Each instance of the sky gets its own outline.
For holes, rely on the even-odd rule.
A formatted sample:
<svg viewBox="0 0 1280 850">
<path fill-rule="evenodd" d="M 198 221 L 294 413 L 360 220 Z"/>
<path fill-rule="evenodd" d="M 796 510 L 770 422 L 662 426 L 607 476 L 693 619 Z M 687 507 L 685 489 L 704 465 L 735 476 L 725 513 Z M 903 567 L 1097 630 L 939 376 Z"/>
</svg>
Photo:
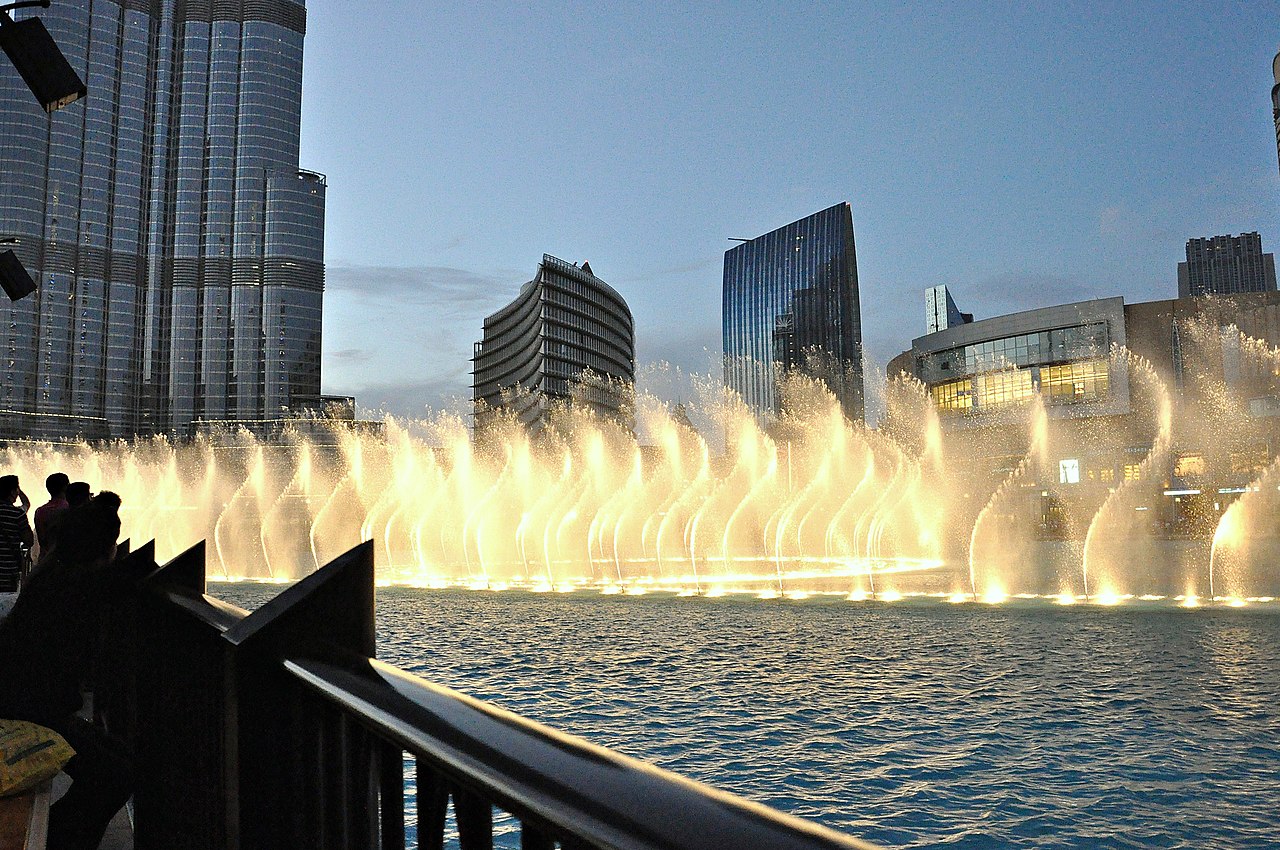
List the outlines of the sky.
<svg viewBox="0 0 1280 850">
<path fill-rule="evenodd" d="M 561 4 L 429 3 L 389 0 L 364 5 L 310 0 L 305 47 L 301 166 L 328 175 L 323 391 L 356 396 L 362 409 L 416 417 L 470 400 L 470 356 L 485 316 L 512 300 L 546 253 L 590 266 L 626 298 L 635 317 L 638 365 L 662 362 L 703 373 L 718 359 L 723 255 L 734 237 L 752 238 L 838 202 L 852 204 L 867 368 L 877 370 L 924 332 L 923 289 L 946 283 L 961 309 L 983 317 L 1089 298 L 1122 295 L 1128 303 L 1176 296 L 1176 269 L 1188 238 L 1259 230 L 1266 251 L 1280 246 L 1280 183 L 1270 98 L 1272 58 L 1280 44 L 1280 4 L 1270 2 L 846 3 Z"/>
</svg>

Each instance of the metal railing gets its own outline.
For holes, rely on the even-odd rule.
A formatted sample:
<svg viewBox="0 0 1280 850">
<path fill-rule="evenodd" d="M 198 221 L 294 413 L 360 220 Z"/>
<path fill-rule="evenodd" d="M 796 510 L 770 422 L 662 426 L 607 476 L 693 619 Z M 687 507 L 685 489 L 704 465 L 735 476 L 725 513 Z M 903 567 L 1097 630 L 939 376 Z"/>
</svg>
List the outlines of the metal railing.
<svg viewBox="0 0 1280 850">
<path fill-rule="evenodd" d="M 444 847 L 450 802 L 460 850 L 494 846 L 494 809 L 514 817 L 524 850 L 547 848 L 870 848 L 865 843 L 688 780 L 418 678 L 375 660 L 373 544 L 363 544 L 296 583 L 251 614 L 206 594 L 203 542 L 158 568 L 150 543 L 123 559 L 122 566 L 140 576 L 141 589 L 107 624 L 107 637 L 118 649 L 94 686 L 105 724 L 132 742 L 137 755 L 139 784 L 135 796 L 135 847 L 148 848 L 405 848 L 407 801 L 416 805 L 418 848 Z M 410 801 L 405 795 L 406 754 L 412 757 L 417 789 Z"/>
</svg>

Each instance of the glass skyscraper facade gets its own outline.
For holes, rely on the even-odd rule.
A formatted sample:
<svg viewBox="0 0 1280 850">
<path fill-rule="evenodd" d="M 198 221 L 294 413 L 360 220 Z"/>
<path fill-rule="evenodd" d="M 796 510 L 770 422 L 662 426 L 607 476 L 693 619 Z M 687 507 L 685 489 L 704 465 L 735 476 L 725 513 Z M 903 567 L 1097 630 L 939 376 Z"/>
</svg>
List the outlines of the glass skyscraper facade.
<svg viewBox="0 0 1280 850">
<path fill-rule="evenodd" d="M 851 209 L 849 203 L 841 203 L 732 248 L 725 253 L 723 287 L 723 341 L 725 382 L 759 415 L 778 411 L 778 379 L 793 370 L 822 379 L 839 401 L 847 418 L 861 420 L 864 414 L 862 352 L 859 296 Z"/>
<path fill-rule="evenodd" d="M 578 266 L 545 254 L 534 279 L 524 285 L 513 302 L 484 319 L 482 341 L 474 345 L 473 388 L 478 428 L 483 428 L 489 411 L 506 407 L 524 424 L 536 429 L 550 402 L 572 398 L 610 417 L 623 418 L 634 379 L 634 328 L 632 315 L 623 297 L 593 273 L 588 263 Z"/>
<path fill-rule="evenodd" d="M 0 74 L 0 247 L 13 247 L 40 287 L 35 295 L 6 307 L 0 338 L 6 380 L 0 387 L 0 423 L 35 437 L 73 436 L 77 432 L 188 434 L 197 420 L 262 420 L 319 403 L 325 179 L 298 167 L 305 6 L 290 0 L 86 0 L 58 3 L 39 15 L 90 90 L 87 99 L 47 117 L 14 73 Z"/>
</svg>

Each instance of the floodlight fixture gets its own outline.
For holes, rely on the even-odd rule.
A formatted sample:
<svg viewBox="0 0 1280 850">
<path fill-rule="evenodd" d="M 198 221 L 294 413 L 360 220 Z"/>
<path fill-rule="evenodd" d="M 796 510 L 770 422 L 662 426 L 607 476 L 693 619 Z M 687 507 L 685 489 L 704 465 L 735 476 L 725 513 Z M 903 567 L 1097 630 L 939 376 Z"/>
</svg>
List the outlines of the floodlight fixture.
<svg viewBox="0 0 1280 850">
<path fill-rule="evenodd" d="M 27 85 L 47 113 L 51 113 L 87 96 L 87 87 L 62 53 L 38 16 L 15 21 L 7 14 L 14 9 L 34 7 L 49 8 L 51 0 L 20 0 L 0 7 L 0 45 Z"/>
<path fill-rule="evenodd" d="M 24 267 L 13 250 L 6 250 L 0 253 L 0 286 L 12 301 L 16 301 L 34 292 L 36 288 L 36 284 Z"/>
</svg>

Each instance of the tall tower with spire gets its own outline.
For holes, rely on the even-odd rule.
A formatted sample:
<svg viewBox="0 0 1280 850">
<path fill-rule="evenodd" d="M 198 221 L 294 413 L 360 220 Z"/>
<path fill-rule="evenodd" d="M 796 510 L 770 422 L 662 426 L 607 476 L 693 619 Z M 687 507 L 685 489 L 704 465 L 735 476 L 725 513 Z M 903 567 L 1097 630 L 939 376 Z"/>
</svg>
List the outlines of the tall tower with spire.
<svg viewBox="0 0 1280 850">
<path fill-rule="evenodd" d="M 45 116 L 15 74 L 0 74 L 0 249 L 12 248 L 40 286 L 35 296 L 0 307 L 0 435 L 45 438 L 167 433 L 185 437 L 202 420 L 268 421 L 319 405 L 326 179 L 299 166 L 305 8 L 302 0 L 81 0 L 42 10 L 42 19 L 92 94 L 53 116 Z"/>
</svg>

